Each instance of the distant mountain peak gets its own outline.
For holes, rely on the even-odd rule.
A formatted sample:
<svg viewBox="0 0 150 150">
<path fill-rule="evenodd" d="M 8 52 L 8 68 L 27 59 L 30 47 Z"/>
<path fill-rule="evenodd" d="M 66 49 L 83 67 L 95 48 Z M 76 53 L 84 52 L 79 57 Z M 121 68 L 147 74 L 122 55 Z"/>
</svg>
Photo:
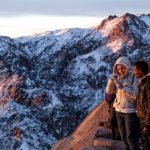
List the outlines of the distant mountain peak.
<svg viewBox="0 0 150 150">
<path fill-rule="evenodd" d="M 130 47 L 137 45 L 143 44 L 149 40 L 149 38 L 147 39 L 148 35 L 150 30 L 150 19 L 147 15 L 143 17 L 134 15 L 135 14 L 126 13 L 126 14 L 119 17 L 115 16 L 110 16 L 102 21 L 100 25 L 97 28 L 97 29 L 102 35 L 102 37 L 105 37 L 107 42 L 107 46 L 111 48 L 113 51 L 117 51 L 117 50 L 122 48 L 122 47 L 125 43 L 129 43 L 127 45 Z M 144 35 L 146 36 L 143 36 L 143 40 L 141 40 L 143 34 Z"/>
</svg>

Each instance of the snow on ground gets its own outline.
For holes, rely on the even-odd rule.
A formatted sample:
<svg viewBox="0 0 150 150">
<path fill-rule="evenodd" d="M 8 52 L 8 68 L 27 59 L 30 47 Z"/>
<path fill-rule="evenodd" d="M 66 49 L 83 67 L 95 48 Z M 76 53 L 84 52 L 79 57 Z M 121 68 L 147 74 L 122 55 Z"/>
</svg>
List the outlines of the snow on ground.
<svg viewBox="0 0 150 150">
<path fill-rule="evenodd" d="M 80 75 L 84 74 L 88 74 L 89 71 L 90 73 L 90 68 L 95 68 L 93 69 L 97 70 L 102 66 L 107 66 L 107 65 L 103 60 L 102 62 L 102 58 L 103 58 L 108 55 L 112 53 L 112 51 L 105 47 L 102 47 L 100 50 L 99 48 L 89 53 L 78 57 L 74 60 L 77 63 L 74 66 L 72 74 L 76 74 Z M 86 60 L 91 57 L 92 59 L 92 61 L 88 62 Z"/>
<path fill-rule="evenodd" d="M 120 39 L 116 39 L 115 41 L 107 43 L 107 45 L 105 45 L 113 51 L 111 52 L 115 52 L 114 53 L 121 49 L 123 45 L 123 41 Z"/>
<path fill-rule="evenodd" d="M 147 24 L 145 25 L 148 25 L 150 29 L 150 16 L 146 16 L 144 15 L 139 18 Z"/>
<path fill-rule="evenodd" d="M 107 21 L 100 31 L 102 35 L 102 37 L 107 37 L 111 31 L 114 31 L 112 30 L 116 27 L 117 23 L 118 25 L 121 20 L 122 22 L 122 18 L 121 17 L 117 17 L 119 18 L 116 18 L 112 20 Z"/>
</svg>

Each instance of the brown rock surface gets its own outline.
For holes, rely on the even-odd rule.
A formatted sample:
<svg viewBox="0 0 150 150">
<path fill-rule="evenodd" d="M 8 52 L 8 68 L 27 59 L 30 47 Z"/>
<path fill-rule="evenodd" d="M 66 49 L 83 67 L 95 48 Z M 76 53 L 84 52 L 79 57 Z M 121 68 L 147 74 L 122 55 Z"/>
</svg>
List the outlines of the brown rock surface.
<svg viewBox="0 0 150 150">
<path fill-rule="evenodd" d="M 122 141 L 110 139 L 111 138 L 98 138 L 100 139 L 96 139 L 94 142 L 94 146 L 97 147 L 104 147 L 111 148 L 111 150 L 126 150 L 125 147 L 124 143 Z"/>
<path fill-rule="evenodd" d="M 121 141 L 114 140 L 110 138 L 109 139 L 111 131 L 110 130 L 103 127 L 99 127 L 99 125 L 98 125 L 100 121 L 107 121 L 109 116 L 108 111 L 108 106 L 105 100 L 102 100 L 99 105 L 96 106 L 87 116 L 79 126 L 70 136 L 63 139 L 59 141 L 54 145 L 53 144 L 52 150 L 124 150 L 124 143 Z M 94 136 L 97 130 L 103 134 L 109 135 L 108 136 L 108 138 L 106 135 L 106 138 L 101 138 L 94 140 Z"/>
<path fill-rule="evenodd" d="M 105 101 L 106 100 L 104 100 L 100 102 L 100 104 L 95 107 L 87 116 L 79 126 L 71 135 L 72 136 L 63 139 L 59 141 L 53 146 L 52 150 L 67 150 L 76 149 L 76 150 L 84 148 L 90 146 L 92 146 L 94 142 L 94 136 L 99 127 L 98 125 L 99 121 L 106 121 L 108 118 L 108 106 Z"/>
</svg>

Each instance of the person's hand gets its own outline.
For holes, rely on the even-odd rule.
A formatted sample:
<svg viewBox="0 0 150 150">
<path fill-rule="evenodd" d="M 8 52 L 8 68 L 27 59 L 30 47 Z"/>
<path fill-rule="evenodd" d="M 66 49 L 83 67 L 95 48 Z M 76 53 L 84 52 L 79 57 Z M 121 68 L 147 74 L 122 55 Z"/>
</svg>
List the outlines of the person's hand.
<svg viewBox="0 0 150 150">
<path fill-rule="evenodd" d="M 145 127 L 144 127 L 143 131 L 146 135 L 148 133 L 148 129 Z"/>
<path fill-rule="evenodd" d="M 114 74 L 111 74 L 109 78 L 110 80 L 114 80 Z"/>
</svg>

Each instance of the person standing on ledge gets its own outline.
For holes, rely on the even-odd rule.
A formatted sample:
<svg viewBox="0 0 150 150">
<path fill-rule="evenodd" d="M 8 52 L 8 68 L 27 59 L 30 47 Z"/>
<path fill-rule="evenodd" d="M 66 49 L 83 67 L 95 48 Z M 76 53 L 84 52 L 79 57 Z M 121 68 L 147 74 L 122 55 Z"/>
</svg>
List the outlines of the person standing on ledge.
<svg viewBox="0 0 150 150">
<path fill-rule="evenodd" d="M 136 108 L 135 103 L 136 105 L 136 100 L 138 93 L 138 82 L 135 77 L 133 73 L 132 67 L 130 62 L 127 57 L 120 57 L 116 62 L 113 69 L 113 74 L 112 79 L 113 77 L 116 88 L 116 98 L 114 102 L 113 107 L 115 108 L 118 126 L 121 138 L 125 144 L 127 150 L 139 150 L 138 139 L 139 141 L 139 133 L 136 112 Z"/>
<path fill-rule="evenodd" d="M 136 72 L 141 79 L 141 81 L 139 85 L 139 93 L 137 99 L 136 107 L 137 113 L 137 115 L 140 121 L 140 125 L 142 140 L 142 145 L 144 150 L 150 150 L 150 73 L 148 73 L 148 63 L 144 61 L 139 61 L 134 64 L 134 68 L 136 71 Z"/>
</svg>

